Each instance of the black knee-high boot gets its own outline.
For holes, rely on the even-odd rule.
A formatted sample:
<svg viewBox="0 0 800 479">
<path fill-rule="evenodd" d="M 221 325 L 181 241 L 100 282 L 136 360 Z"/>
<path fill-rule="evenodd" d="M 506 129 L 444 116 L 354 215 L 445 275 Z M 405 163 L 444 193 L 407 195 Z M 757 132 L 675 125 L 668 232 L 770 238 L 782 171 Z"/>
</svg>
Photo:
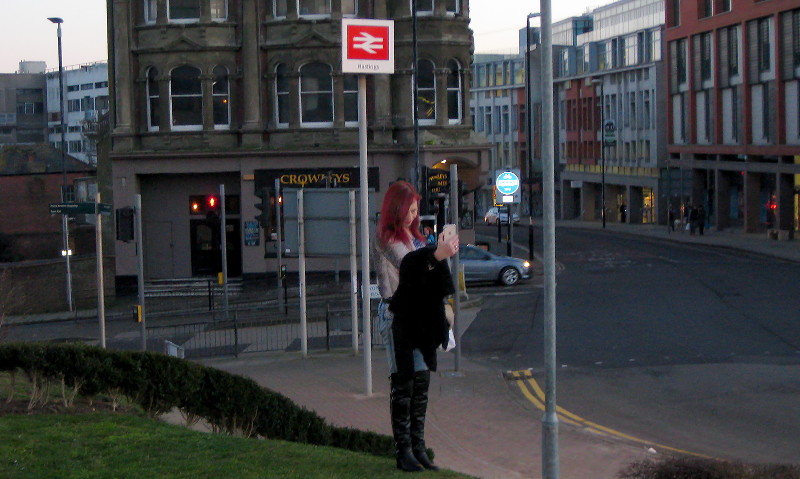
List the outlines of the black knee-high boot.
<svg viewBox="0 0 800 479">
<path fill-rule="evenodd" d="M 413 377 L 392 374 L 390 378 L 390 406 L 392 429 L 395 443 L 396 463 L 398 469 L 409 472 L 424 471 L 423 467 L 415 457 L 412 451 L 411 434 L 411 399 L 414 382 Z"/>
<path fill-rule="evenodd" d="M 419 371 L 414 373 L 413 390 L 411 397 L 411 443 L 413 455 L 425 469 L 434 470 L 440 470 L 437 466 L 432 463 L 426 452 L 426 447 L 424 439 L 424 431 L 428 401 L 428 393 L 430 382 L 430 371 Z"/>
</svg>

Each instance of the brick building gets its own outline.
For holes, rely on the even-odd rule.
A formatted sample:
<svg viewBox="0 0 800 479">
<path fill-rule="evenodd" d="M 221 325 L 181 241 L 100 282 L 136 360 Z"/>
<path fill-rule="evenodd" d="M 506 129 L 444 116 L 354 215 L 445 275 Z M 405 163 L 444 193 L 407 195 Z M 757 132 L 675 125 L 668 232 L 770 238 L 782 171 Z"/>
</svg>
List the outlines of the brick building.
<svg viewBox="0 0 800 479">
<path fill-rule="evenodd" d="M 666 38 L 668 95 L 667 114 L 669 164 L 672 179 L 679 176 L 689 191 L 680 197 L 671 196 L 673 208 L 683 204 L 704 205 L 711 223 L 718 229 L 741 226 L 747 233 L 771 229 L 787 231 L 782 237 L 788 237 L 798 229 L 798 198 L 800 194 L 800 52 L 800 2 L 796 0 L 755 1 L 751 0 L 671 0 L 666 2 Z"/>
</svg>

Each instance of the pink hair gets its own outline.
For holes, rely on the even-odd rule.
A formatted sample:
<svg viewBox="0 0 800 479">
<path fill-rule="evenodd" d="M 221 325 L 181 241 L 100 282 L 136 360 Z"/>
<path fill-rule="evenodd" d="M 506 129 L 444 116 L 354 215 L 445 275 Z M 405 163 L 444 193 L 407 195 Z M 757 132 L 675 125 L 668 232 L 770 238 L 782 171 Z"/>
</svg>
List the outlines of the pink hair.
<svg viewBox="0 0 800 479">
<path fill-rule="evenodd" d="M 385 246 L 391 243 L 401 241 L 407 244 L 411 239 L 407 234 L 403 224 L 411 205 L 419 202 L 421 198 L 412 184 L 399 180 L 390 185 L 385 194 L 382 205 L 380 218 L 377 228 L 377 237 L 380 245 Z M 419 229 L 419 214 L 410 226 L 411 233 L 416 239 L 425 240 Z"/>
</svg>

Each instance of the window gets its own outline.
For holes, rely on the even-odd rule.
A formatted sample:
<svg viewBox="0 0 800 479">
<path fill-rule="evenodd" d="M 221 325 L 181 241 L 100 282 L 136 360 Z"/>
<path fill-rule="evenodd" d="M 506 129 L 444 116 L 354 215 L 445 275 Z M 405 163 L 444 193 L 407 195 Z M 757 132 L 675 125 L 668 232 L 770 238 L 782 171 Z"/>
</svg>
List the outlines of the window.
<svg viewBox="0 0 800 479">
<path fill-rule="evenodd" d="M 415 2 L 412 0 L 410 9 L 414 7 L 414 3 L 416 3 L 416 9 L 418 15 L 432 15 L 433 11 L 433 0 L 417 0 Z"/>
<path fill-rule="evenodd" d="M 109 97 L 107 96 L 99 96 L 95 98 L 95 109 L 99 111 L 104 111 L 109 109 Z"/>
<path fill-rule="evenodd" d="M 311 16 L 330 15 L 331 11 L 331 4 L 330 0 L 298 0 L 298 11 L 301 16 Z"/>
<path fill-rule="evenodd" d="M 728 12 L 731 11 L 731 0 L 719 0 L 720 12 L 720 13 L 724 12 Z"/>
<path fill-rule="evenodd" d="M 103 81 L 101 82 L 95 82 L 94 85 L 95 88 L 107 88 L 108 86 L 108 81 Z"/>
<path fill-rule="evenodd" d="M 357 0 L 341 0 L 341 4 L 342 14 L 345 17 L 354 17 L 358 14 L 357 5 Z"/>
<path fill-rule="evenodd" d="M 681 39 L 676 42 L 676 54 L 677 78 L 678 84 L 685 83 L 687 80 L 687 73 L 686 50 L 686 39 Z"/>
<path fill-rule="evenodd" d="M 791 34 L 792 66 L 796 68 L 796 67 L 800 66 L 800 8 L 799 10 L 795 10 L 790 13 L 791 17 Z"/>
<path fill-rule="evenodd" d="M 148 100 L 147 103 L 148 131 L 157 131 L 159 128 L 159 101 L 160 97 L 159 90 L 159 85 L 157 79 L 158 75 L 158 71 L 155 67 L 148 70 L 146 92 Z"/>
<path fill-rule="evenodd" d="M 448 119 L 451 124 L 460 123 L 462 116 L 462 103 L 460 66 L 456 60 L 452 59 L 448 61 L 447 90 Z"/>
<path fill-rule="evenodd" d="M 510 129 L 510 114 L 508 105 L 502 106 L 501 129 L 501 133 L 509 133 Z"/>
<path fill-rule="evenodd" d="M 703 18 L 712 16 L 712 0 L 698 0 L 698 18 Z"/>
<path fill-rule="evenodd" d="M 673 27 L 680 25 L 680 17 L 681 9 L 680 0 L 668 0 L 670 1 L 669 5 L 671 6 L 671 14 L 669 17 L 669 26 Z"/>
<path fill-rule="evenodd" d="M 307 64 L 300 68 L 300 92 L 301 114 L 301 125 L 310 126 L 332 126 L 333 118 L 333 97 L 331 71 L 331 67 L 326 64 L 317 62 Z"/>
<path fill-rule="evenodd" d="M 79 91 L 80 87 L 79 85 L 68 85 L 67 88 L 67 92 L 72 92 Z"/>
<path fill-rule="evenodd" d="M 434 67 L 433 62 L 426 60 L 419 60 L 417 64 L 417 113 L 419 121 L 430 124 L 434 122 L 436 118 L 436 106 L 435 86 Z"/>
<path fill-rule="evenodd" d="M 86 96 L 80 100 L 81 102 L 81 111 L 89 111 L 94 110 L 94 100 L 92 97 Z"/>
<path fill-rule="evenodd" d="M 229 127 L 230 123 L 229 86 L 229 81 L 228 70 L 224 67 L 218 66 L 213 69 L 214 80 L 212 86 L 213 117 L 215 128 L 225 127 Z"/>
<path fill-rule="evenodd" d="M 485 129 L 486 133 L 490 134 L 493 132 L 492 129 L 492 108 L 490 107 L 486 107 L 485 110 L 484 121 Z"/>
<path fill-rule="evenodd" d="M 200 69 L 190 66 L 181 66 L 172 70 L 170 81 L 171 121 L 173 130 L 198 130 L 202 128 L 202 89 L 200 79 Z"/>
<path fill-rule="evenodd" d="M 277 18 L 282 18 L 286 17 L 287 13 L 287 0 L 274 0 L 273 7 L 274 8 L 273 12 L 273 16 Z"/>
<path fill-rule="evenodd" d="M 75 100 L 67 100 L 67 111 L 70 112 L 76 112 L 81 111 L 81 102 L 80 98 Z"/>
<path fill-rule="evenodd" d="M 89 90 L 94 88 L 94 84 L 92 83 L 86 83 L 80 85 L 80 90 Z"/>
<path fill-rule="evenodd" d="M 157 0 L 144 0 L 144 17 L 145 23 L 155 23 L 157 18 Z"/>
<path fill-rule="evenodd" d="M 460 0 L 445 0 L 446 2 L 446 12 L 449 14 L 456 14 L 460 13 Z"/>
<path fill-rule="evenodd" d="M 770 55 L 771 51 L 770 38 L 769 18 L 763 18 L 758 20 L 757 19 L 758 45 L 758 62 L 759 72 L 768 72 L 771 68 L 771 60 Z"/>
<path fill-rule="evenodd" d="M 358 79 L 357 75 L 343 75 L 344 110 L 345 124 L 349 126 L 354 126 L 358 120 Z"/>
<path fill-rule="evenodd" d="M 289 94 L 288 67 L 284 64 L 279 64 L 276 68 L 275 84 L 276 112 L 276 122 L 279 127 L 287 127 L 289 123 Z"/>
<path fill-rule="evenodd" d="M 653 61 L 659 61 L 662 59 L 661 42 L 661 30 L 655 30 L 650 32 L 651 47 L 650 60 Z"/>
<path fill-rule="evenodd" d="M 82 146 L 82 141 L 78 140 L 76 141 L 69 141 L 67 147 L 68 145 L 68 152 L 71 153 L 79 153 L 83 151 Z"/>
<path fill-rule="evenodd" d="M 730 75 L 737 75 L 739 72 L 739 32 L 738 27 L 734 26 L 727 29 L 728 39 L 728 66 Z"/>
<path fill-rule="evenodd" d="M 484 107 L 479 107 L 478 110 L 477 114 L 474 114 L 475 121 L 474 122 L 475 131 L 480 132 L 484 130 L 484 120 L 483 116 L 484 112 Z"/>
<path fill-rule="evenodd" d="M 210 0 L 210 9 L 211 19 L 216 21 L 223 20 L 227 19 L 227 0 Z"/>
<path fill-rule="evenodd" d="M 700 35 L 700 73 L 702 81 L 706 81 L 711 80 L 711 69 L 712 59 L 711 46 L 712 40 L 710 32 Z"/>
<path fill-rule="evenodd" d="M 200 13 L 200 0 L 168 0 L 168 16 L 170 20 L 195 20 L 199 19 Z"/>
</svg>

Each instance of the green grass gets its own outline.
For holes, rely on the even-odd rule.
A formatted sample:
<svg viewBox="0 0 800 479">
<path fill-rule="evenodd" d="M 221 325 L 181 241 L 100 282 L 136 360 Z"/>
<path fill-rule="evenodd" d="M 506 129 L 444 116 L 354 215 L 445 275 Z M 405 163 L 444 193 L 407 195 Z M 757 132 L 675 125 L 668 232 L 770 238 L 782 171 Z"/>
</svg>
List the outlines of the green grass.
<svg viewBox="0 0 800 479">
<path fill-rule="evenodd" d="M 341 449 L 280 441 L 250 439 L 198 432 L 135 415 L 96 412 L 85 414 L 53 414 L 11 415 L 0 417 L 0 479 L 140 479 L 145 478 L 204 479 L 232 478 L 241 479 L 271 478 L 302 479 L 363 479 L 408 477 L 406 473 L 396 470 L 392 459 L 356 453 Z M 461 478 L 470 477 L 449 471 L 417 473 L 414 477 Z"/>
</svg>

